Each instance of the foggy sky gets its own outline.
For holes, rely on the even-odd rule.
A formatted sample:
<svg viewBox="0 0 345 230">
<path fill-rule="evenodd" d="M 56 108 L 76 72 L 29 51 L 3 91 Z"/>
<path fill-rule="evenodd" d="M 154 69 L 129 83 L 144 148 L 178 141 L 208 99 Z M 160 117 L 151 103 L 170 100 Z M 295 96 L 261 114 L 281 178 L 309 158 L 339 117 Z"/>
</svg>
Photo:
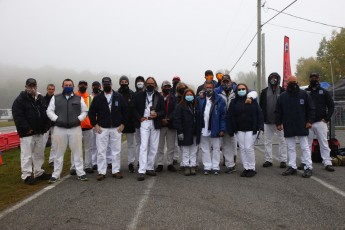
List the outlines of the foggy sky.
<svg viewBox="0 0 345 230">
<path fill-rule="evenodd" d="M 60 68 L 72 68 L 78 71 L 89 70 L 96 74 L 105 71 L 115 74 L 132 76 L 155 76 L 159 83 L 166 79 L 171 81 L 173 76 L 178 75 L 185 82 L 196 85 L 202 83 L 205 70 L 231 69 L 256 32 L 257 1 L 253 0 L 176 0 L 172 1 L 152 0 L 93 0 L 0 0 L 0 63 L 35 68 L 50 65 Z M 266 38 L 266 73 L 275 72 L 282 74 L 283 62 L 283 35 L 290 36 L 290 49 L 292 72 L 296 71 L 297 58 L 315 56 L 322 37 L 329 39 L 334 28 L 303 21 L 286 15 L 281 14 L 271 21 L 272 24 L 313 32 L 309 33 L 279 27 L 267 24 L 263 28 Z M 345 4 L 344 0 L 323 1 L 319 0 L 299 0 L 284 12 L 333 25 L 344 26 L 345 17 L 343 11 Z M 232 77 L 241 72 L 257 71 L 252 65 L 256 60 L 256 38 L 244 56 L 231 73 Z M 277 13 L 266 8 L 270 7 L 280 11 L 294 0 L 271 0 L 266 2 L 262 12 L 262 24 Z"/>
</svg>

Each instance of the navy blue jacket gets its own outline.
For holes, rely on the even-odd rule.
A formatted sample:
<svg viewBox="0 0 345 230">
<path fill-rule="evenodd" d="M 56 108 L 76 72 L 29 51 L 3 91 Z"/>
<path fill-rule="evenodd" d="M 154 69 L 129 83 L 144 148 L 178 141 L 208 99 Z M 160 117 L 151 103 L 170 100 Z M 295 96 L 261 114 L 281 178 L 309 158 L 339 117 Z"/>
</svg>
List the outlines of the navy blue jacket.
<svg viewBox="0 0 345 230">
<path fill-rule="evenodd" d="M 334 102 L 329 92 L 323 88 L 319 86 L 314 90 L 309 86 L 306 90 L 309 94 L 311 97 L 315 106 L 315 118 L 314 122 L 317 122 L 322 120 L 323 118 L 326 122 L 330 121 L 332 115 L 334 111 Z"/>
<path fill-rule="evenodd" d="M 191 107 L 187 105 L 178 104 L 175 110 L 174 117 L 174 127 L 176 128 L 177 134 L 177 135 L 182 134 L 184 135 L 184 141 L 178 140 L 178 145 L 181 146 L 189 146 L 197 143 L 193 143 L 194 136 L 196 136 L 197 132 L 197 124 L 196 120 L 197 114 L 197 108 Z"/>
</svg>

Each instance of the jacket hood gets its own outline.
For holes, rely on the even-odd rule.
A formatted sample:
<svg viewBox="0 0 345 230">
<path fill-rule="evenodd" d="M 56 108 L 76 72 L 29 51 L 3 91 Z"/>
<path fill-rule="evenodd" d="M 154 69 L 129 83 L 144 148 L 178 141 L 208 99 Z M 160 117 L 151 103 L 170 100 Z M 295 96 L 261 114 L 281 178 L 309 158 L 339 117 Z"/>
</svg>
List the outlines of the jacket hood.
<svg viewBox="0 0 345 230">
<path fill-rule="evenodd" d="M 281 80 L 281 76 L 276 72 L 271 73 L 268 77 L 268 84 L 271 85 L 270 82 L 270 81 L 273 76 L 277 76 L 278 78 L 277 86 L 278 85 L 279 87 Z"/>
</svg>

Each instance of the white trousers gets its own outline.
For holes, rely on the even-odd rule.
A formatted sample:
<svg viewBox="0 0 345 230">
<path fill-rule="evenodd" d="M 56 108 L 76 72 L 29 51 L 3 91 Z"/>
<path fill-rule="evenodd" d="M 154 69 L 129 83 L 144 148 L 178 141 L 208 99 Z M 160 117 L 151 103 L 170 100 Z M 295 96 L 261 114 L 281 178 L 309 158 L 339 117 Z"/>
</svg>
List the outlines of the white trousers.
<svg viewBox="0 0 345 230">
<path fill-rule="evenodd" d="M 194 137 L 193 140 L 193 144 L 189 146 L 181 146 L 182 156 L 182 160 L 184 167 L 195 167 L 197 164 L 196 165 L 197 159 L 198 145 L 196 145 L 196 137 Z"/>
<path fill-rule="evenodd" d="M 140 134 L 141 138 L 141 142 L 139 156 L 139 168 L 138 173 L 145 173 L 147 169 L 148 170 L 154 170 L 154 165 L 155 157 L 157 153 L 159 141 L 160 130 L 154 128 L 154 125 L 152 120 L 146 120 L 142 122 L 141 121 Z"/>
<path fill-rule="evenodd" d="M 127 142 L 128 160 L 128 165 L 130 164 L 134 164 L 136 158 L 137 160 L 138 158 L 136 150 L 135 135 L 134 133 L 125 133 Z"/>
<path fill-rule="evenodd" d="M 92 154 L 92 165 L 97 165 L 97 150 L 96 137 L 96 133 L 94 128 L 93 131 L 93 139 Z"/>
<path fill-rule="evenodd" d="M 82 139 L 84 147 L 84 168 L 92 168 L 93 164 L 92 163 L 92 157 L 93 145 L 94 133 L 93 129 L 88 129 L 90 130 L 86 130 L 82 131 Z M 71 158 L 71 169 L 75 169 L 75 164 L 74 166 L 73 158 Z"/>
<path fill-rule="evenodd" d="M 222 139 L 222 152 L 225 159 L 225 165 L 227 168 L 236 166 L 235 165 L 234 158 L 237 154 L 237 143 L 236 136 L 231 137 L 226 133 Z"/>
<path fill-rule="evenodd" d="M 43 135 L 34 135 L 32 136 L 24 137 L 20 138 L 21 158 L 21 173 L 22 171 L 21 178 L 24 180 L 34 172 L 34 176 L 35 178 L 43 174 L 45 170 L 41 169 L 44 162 L 44 155 L 45 145 Z"/>
<path fill-rule="evenodd" d="M 170 129 L 167 127 L 162 127 L 160 130 L 159 144 L 158 148 L 157 157 L 157 164 L 160 165 L 164 165 L 164 153 L 165 145 L 167 146 L 166 159 L 167 166 L 168 165 L 172 165 L 173 163 L 175 146 L 176 134 L 176 130 L 172 129 Z"/>
<path fill-rule="evenodd" d="M 239 146 L 243 168 L 246 170 L 255 170 L 255 158 L 254 143 L 256 136 L 255 134 L 254 136 L 252 131 L 245 131 L 247 132 L 242 131 L 238 131 L 236 135 L 236 136 Z"/>
<path fill-rule="evenodd" d="M 298 136 L 300 142 L 301 152 L 302 150 L 301 158 L 301 162 L 305 164 L 305 165 L 304 169 L 308 169 L 306 168 L 312 169 L 311 152 L 308 143 L 308 137 L 306 136 Z M 288 155 L 288 166 L 293 167 L 291 168 L 297 169 L 296 162 L 296 138 L 294 137 L 288 137 L 284 139 L 286 139 Z"/>
<path fill-rule="evenodd" d="M 71 159 L 72 157 L 74 162 L 77 174 L 79 176 L 85 175 L 83 167 L 82 141 L 82 131 L 80 126 L 71 128 L 64 128 L 55 126 L 54 131 L 53 138 L 56 143 L 57 148 L 56 153 L 54 160 L 54 171 L 52 176 L 56 178 L 60 177 L 63 166 L 63 161 L 65 152 L 68 144 L 71 151 Z"/>
<path fill-rule="evenodd" d="M 272 151 L 272 136 L 277 135 L 279 143 L 279 161 L 282 162 L 287 162 L 287 148 L 284 136 L 284 132 L 282 131 L 278 131 L 275 124 L 264 124 L 264 128 L 265 148 L 265 161 L 271 162 L 272 163 L 273 162 Z"/>
<path fill-rule="evenodd" d="M 332 165 L 330 154 L 330 150 L 327 138 L 327 132 L 328 130 L 327 123 L 323 122 L 324 121 L 320 121 L 312 124 L 312 128 L 309 131 L 308 142 L 310 150 L 311 149 L 314 136 L 315 135 L 316 135 L 320 148 L 321 158 L 322 156 L 324 166 L 331 165 Z M 304 163 L 304 161 L 301 162 Z"/>
<path fill-rule="evenodd" d="M 201 135 L 200 146 L 200 147 L 202 151 L 202 160 L 204 168 L 204 170 L 219 170 L 220 168 L 219 164 L 220 162 L 220 148 L 221 138 L 218 137 L 212 138 L 209 136 L 206 137 Z M 211 158 L 211 155 L 211 146 L 213 146 L 213 154 Z"/>
<path fill-rule="evenodd" d="M 141 142 L 140 127 L 138 130 L 136 127 L 135 138 L 135 142 L 136 146 L 135 151 L 137 156 L 139 156 Z"/>
<path fill-rule="evenodd" d="M 120 167 L 121 159 L 120 155 L 121 151 L 121 147 L 122 133 L 119 133 L 116 126 L 116 128 L 101 128 L 102 132 L 100 133 L 96 133 L 96 141 L 98 154 L 97 157 L 97 161 L 98 173 L 101 174 L 105 175 L 106 174 L 107 166 L 107 151 L 108 145 L 110 148 L 112 167 L 112 174 L 114 174 L 120 171 Z"/>
<path fill-rule="evenodd" d="M 51 139 L 51 145 L 50 150 L 49 161 L 47 162 L 51 163 L 54 162 L 54 158 L 56 154 L 56 144 L 53 139 L 54 126 L 52 126 L 44 135 L 44 141 L 42 142 L 47 143 L 47 141 L 49 137 L 49 133 L 50 133 Z"/>
<path fill-rule="evenodd" d="M 175 140 L 174 155 L 173 160 L 178 160 L 182 153 L 182 150 L 180 146 L 178 146 L 178 142 L 177 133 L 175 131 Z M 181 162 L 181 166 L 183 166 L 182 164 Z"/>
</svg>

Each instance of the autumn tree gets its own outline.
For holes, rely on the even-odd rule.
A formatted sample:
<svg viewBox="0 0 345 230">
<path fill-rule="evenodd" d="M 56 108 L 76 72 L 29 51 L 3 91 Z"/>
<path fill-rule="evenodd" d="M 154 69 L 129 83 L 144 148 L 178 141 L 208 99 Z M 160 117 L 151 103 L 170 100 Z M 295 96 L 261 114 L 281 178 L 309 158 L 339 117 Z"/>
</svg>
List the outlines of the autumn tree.
<svg viewBox="0 0 345 230">
<path fill-rule="evenodd" d="M 298 59 L 296 67 L 296 76 L 300 85 L 308 85 L 309 83 L 309 77 L 310 73 L 316 72 L 320 74 L 320 76 L 325 76 L 325 74 L 321 64 L 317 59 L 313 57 L 305 58 L 301 57 L 303 58 Z M 322 79 L 322 81 L 325 81 L 325 79 Z"/>
</svg>

